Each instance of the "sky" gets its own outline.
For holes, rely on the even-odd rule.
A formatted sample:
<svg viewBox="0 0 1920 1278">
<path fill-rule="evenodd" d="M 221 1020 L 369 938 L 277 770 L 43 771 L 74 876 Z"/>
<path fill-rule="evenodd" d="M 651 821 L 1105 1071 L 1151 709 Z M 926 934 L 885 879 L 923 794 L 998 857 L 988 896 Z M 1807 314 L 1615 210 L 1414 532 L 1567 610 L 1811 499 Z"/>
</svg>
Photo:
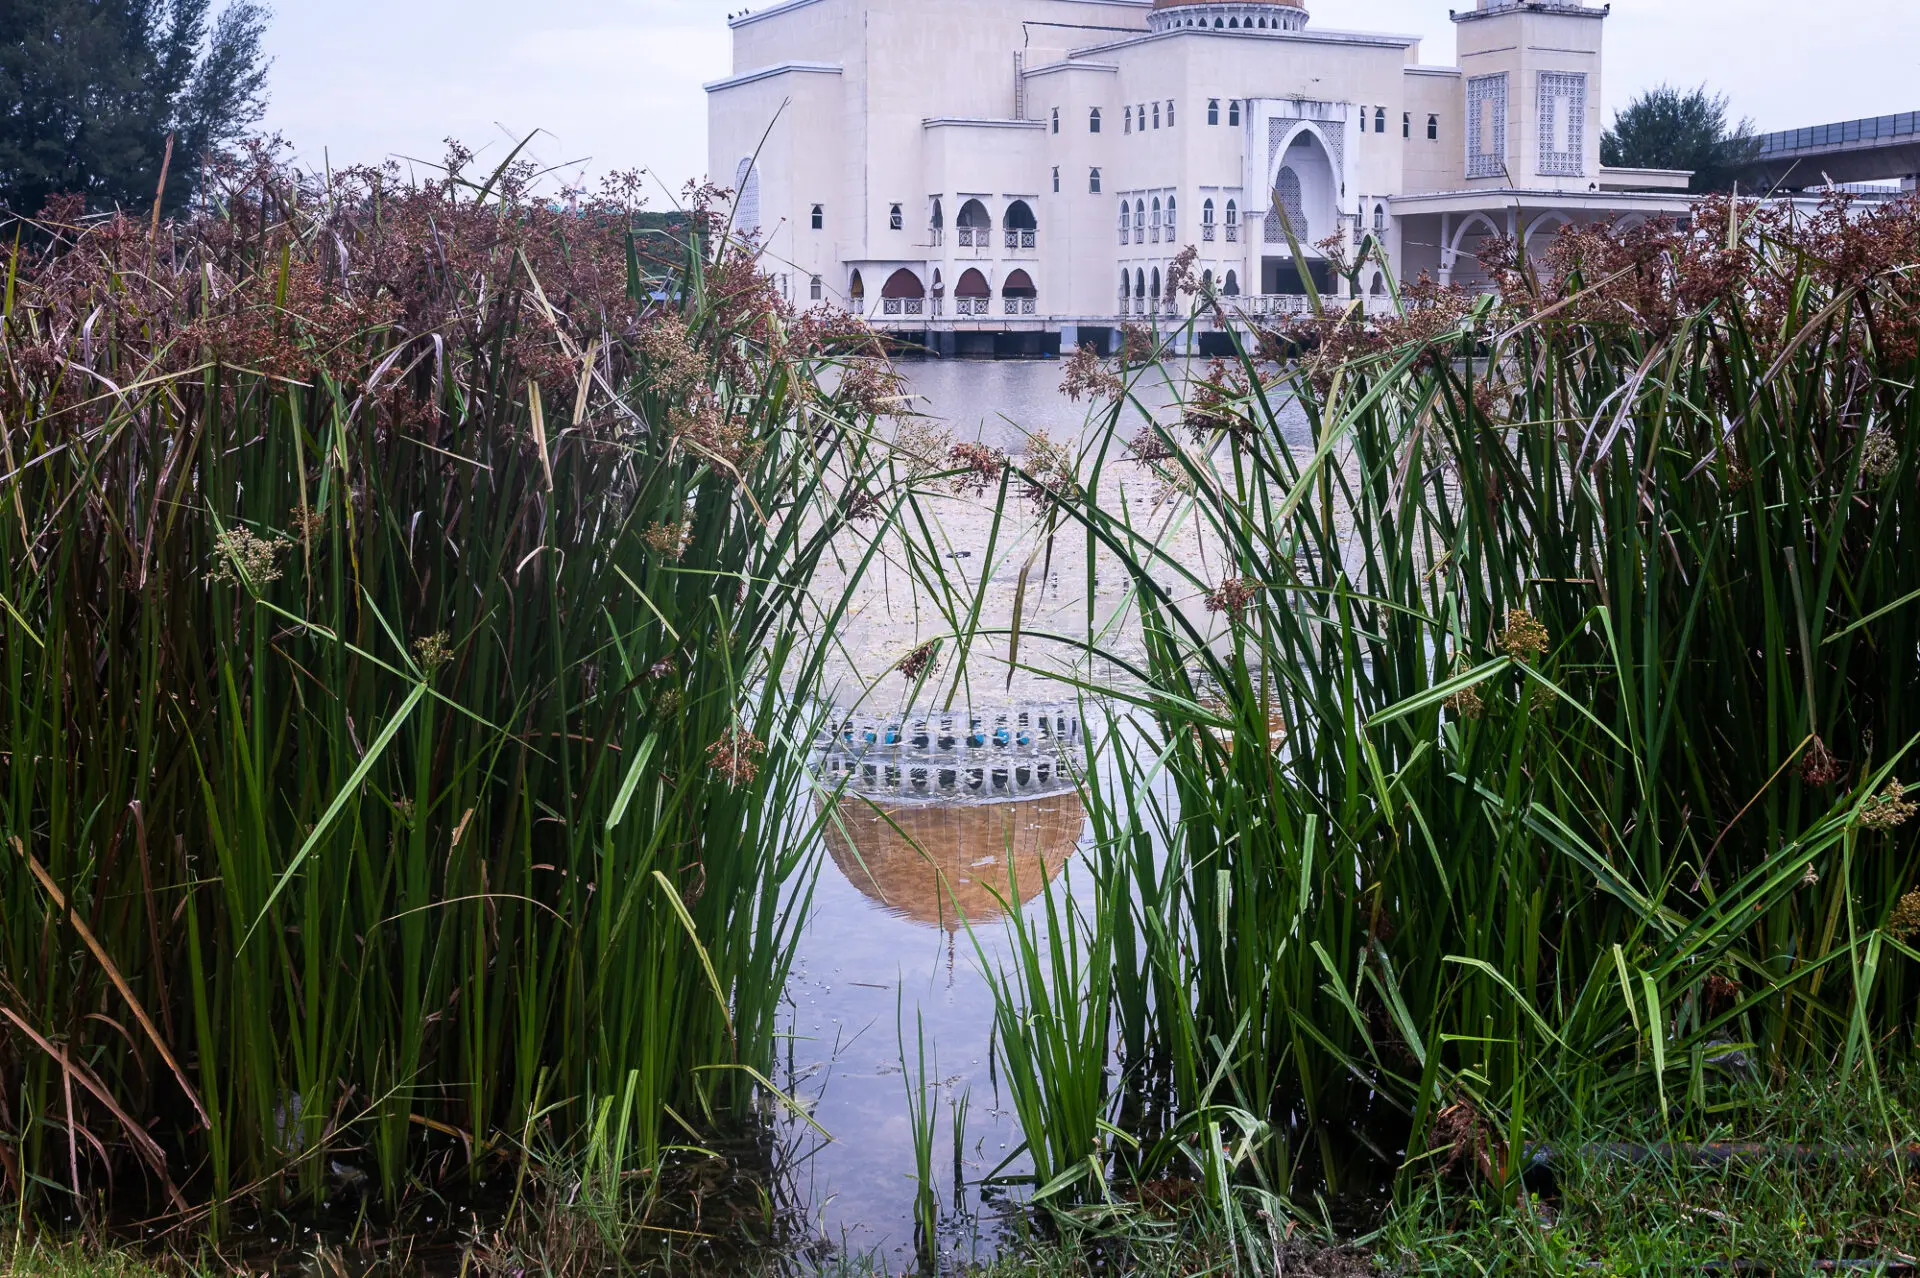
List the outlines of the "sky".
<svg viewBox="0 0 1920 1278">
<path fill-rule="evenodd" d="M 701 84 L 731 72 L 730 35 L 724 17 L 744 0 L 278 0 L 266 43 L 274 62 L 266 128 L 283 134 L 309 164 L 439 159 L 450 135 L 497 162 L 524 136 L 540 131 L 528 154 L 588 181 L 613 170 L 648 169 L 669 189 L 706 174 L 706 106 Z M 1762 131 L 1920 109 L 1920 0 L 1614 0 L 1606 36 L 1603 120 L 1645 89 L 1663 83 L 1707 86 L 1730 97 L 1734 117 L 1750 117 Z M 1447 0 L 1307 0 L 1315 27 L 1395 32 L 1423 36 L 1425 62 L 1451 64 L 1454 45 Z"/>
</svg>

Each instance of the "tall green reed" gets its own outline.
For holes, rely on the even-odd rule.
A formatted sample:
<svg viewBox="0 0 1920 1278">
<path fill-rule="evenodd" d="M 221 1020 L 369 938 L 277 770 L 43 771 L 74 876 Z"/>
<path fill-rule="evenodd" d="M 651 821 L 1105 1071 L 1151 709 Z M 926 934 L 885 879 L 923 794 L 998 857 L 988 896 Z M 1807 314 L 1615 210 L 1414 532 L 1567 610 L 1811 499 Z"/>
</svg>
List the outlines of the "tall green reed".
<svg viewBox="0 0 1920 1278">
<path fill-rule="evenodd" d="M 1130 893 L 1105 892 L 1116 1028 L 1134 1082 L 1165 1076 L 1189 1115 L 1202 1107 L 1211 1062 L 1227 1069 L 1239 1103 L 1273 1127 L 1262 1161 L 1274 1186 L 1351 1185 L 1437 1145 L 1497 1180 L 1509 1171 L 1535 1111 L 1573 1103 L 1648 1106 L 1676 1125 L 1723 1102 L 1722 1080 L 1746 1071 L 1862 1070 L 1916 1047 L 1916 843 L 1898 780 L 1916 733 L 1915 459 L 1920 209 L 1827 209 L 1814 216 L 1725 202 L 1703 206 L 1688 227 L 1568 231 L 1538 263 L 1517 252 L 1495 262 L 1498 296 L 1409 285 L 1397 316 L 1372 321 L 1337 301 L 1185 388 L 1182 415 L 1120 444 L 1143 377 L 1180 378 L 1157 358 L 1112 372 L 1078 360 L 1072 378 L 1111 397 L 1072 485 L 1047 485 L 1055 516 L 1129 577 L 1147 655 L 1109 694 L 1144 741 L 1086 791 L 1102 858 L 1131 875 Z M 1098 490 L 1103 472 L 1125 464 L 1178 489 L 1225 563 L 1205 575 Z M 1021 1112 L 1031 1143 L 1076 1126 L 1075 1105 Z M 1001 989 L 1004 1015 L 1034 1004 L 1025 987 Z M 1213 323 L 1219 301 L 1203 297 L 1187 332 Z M 1086 635 L 1052 637 L 1081 650 L 1098 646 L 1091 608 Z M 1164 771 L 1171 796 L 1157 802 L 1145 780 Z M 1103 1036 L 1076 1049 L 1104 1060 Z"/>
<path fill-rule="evenodd" d="M 219 207 L 157 234 L 121 218 L 54 225 L 8 252 L 0 331 L 4 720 L 0 722 L 0 1150 L 23 1212 L 50 1194 L 87 1200 L 137 1173 L 174 1202 L 317 1198 L 363 1170 L 389 1205 L 418 1180 L 485 1168 L 527 1146 L 611 1149 L 653 1183 L 677 1145 L 710 1145 L 765 1104 L 775 1012 L 811 882 L 812 817 L 800 800 L 823 648 L 812 641 L 846 600 L 811 596 L 813 571 L 881 471 L 870 441 L 872 378 L 821 378 L 867 341 L 851 326 L 790 314 L 714 215 L 678 258 L 647 254 L 619 191 L 564 213 L 531 196 L 524 165 L 469 179 L 457 150 L 445 180 L 411 188 L 364 170 L 305 185 L 264 161 L 231 175 Z"/>
</svg>

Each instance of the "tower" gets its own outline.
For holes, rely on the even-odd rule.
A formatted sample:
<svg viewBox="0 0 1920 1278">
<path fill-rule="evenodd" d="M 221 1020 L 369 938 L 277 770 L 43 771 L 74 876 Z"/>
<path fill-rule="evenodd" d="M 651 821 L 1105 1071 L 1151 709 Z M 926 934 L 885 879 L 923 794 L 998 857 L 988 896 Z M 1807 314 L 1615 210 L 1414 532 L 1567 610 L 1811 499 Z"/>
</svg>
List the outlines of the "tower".
<svg viewBox="0 0 1920 1278">
<path fill-rule="evenodd" d="M 1579 0 L 1477 0 L 1476 9 L 1451 14 L 1457 30 L 1458 63 L 1464 75 L 1465 173 L 1469 185 L 1530 189 L 1587 190 L 1599 175 L 1600 131 L 1596 114 L 1601 88 L 1602 28 L 1611 6 L 1590 6 Z"/>
</svg>

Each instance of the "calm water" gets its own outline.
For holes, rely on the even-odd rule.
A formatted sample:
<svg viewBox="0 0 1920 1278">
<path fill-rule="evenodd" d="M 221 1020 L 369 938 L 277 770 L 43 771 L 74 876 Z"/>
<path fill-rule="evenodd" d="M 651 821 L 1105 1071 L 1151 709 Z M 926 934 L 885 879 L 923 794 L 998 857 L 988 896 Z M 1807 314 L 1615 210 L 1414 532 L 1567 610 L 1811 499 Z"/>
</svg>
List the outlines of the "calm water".
<svg viewBox="0 0 1920 1278">
<path fill-rule="evenodd" d="M 915 1070 L 915 1014 L 924 1018 L 933 1111 L 938 1115 L 934 1167 L 942 1209 L 941 1245 L 947 1257 L 960 1260 L 990 1255 L 1008 1204 L 1030 1191 L 980 1186 L 1022 1143 L 992 1056 L 994 1003 L 981 963 L 999 968 L 1008 952 L 1006 926 L 981 884 L 997 868 L 1003 895 L 1006 879 L 996 855 L 1011 852 L 1027 919 L 1045 916 L 1037 894 L 1048 877 L 1057 891 L 1084 892 L 1090 885 L 1090 830 L 1077 795 L 893 816 L 948 876 L 973 928 L 960 927 L 926 859 L 856 800 L 842 809 L 852 841 L 832 836 L 792 978 L 778 1080 L 834 1138 L 826 1142 L 798 1121 L 787 1124 L 786 1191 L 804 1207 L 816 1239 L 849 1252 L 881 1252 L 896 1272 L 913 1263 L 914 1157 L 897 1023 L 905 1027 L 907 1068 Z M 1056 361 L 971 361 L 920 359 L 900 365 L 922 413 L 945 424 L 959 440 L 976 439 L 1017 454 L 1036 428 L 1061 441 L 1083 435 L 1091 405 L 1071 402 L 1059 389 L 1063 369 Z M 1138 401 L 1158 415 L 1177 401 L 1177 391 L 1163 379 L 1135 387 Z M 1304 416 L 1291 405 L 1282 411 L 1287 434 L 1298 448 L 1308 435 Z M 965 1140 L 956 1151 L 953 1119 L 965 1097 Z M 1021 1158 L 1001 1171 L 1017 1175 L 1029 1170 Z M 1122 421 L 1121 435 L 1132 435 L 1139 424 Z M 1182 376 L 1205 368 L 1198 360 Z"/>
</svg>

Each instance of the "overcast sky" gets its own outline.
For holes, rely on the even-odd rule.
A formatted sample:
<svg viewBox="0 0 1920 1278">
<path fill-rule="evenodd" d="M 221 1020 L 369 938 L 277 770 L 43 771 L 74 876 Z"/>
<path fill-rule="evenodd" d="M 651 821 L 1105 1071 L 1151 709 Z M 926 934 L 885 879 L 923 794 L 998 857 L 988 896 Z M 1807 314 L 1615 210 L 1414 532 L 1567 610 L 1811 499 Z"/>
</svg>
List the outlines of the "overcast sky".
<svg viewBox="0 0 1920 1278">
<path fill-rule="evenodd" d="M 730 43 L 724 15 L 748 0 L 278 0 L 267 43 L 275 62 L 267 127 L 283 133 L 306 161 L 361 162 L 391 157 L 438 158 L 448 135 L 498 159 L 516 139 L 539 128 L 537 155 L 548 164 L 567 162 L 591 175 L 614 169 L 649 168 L 673 188 L 705 171 L 706 104 L 700 84 L 730 72 Z M 1607 27 L 1604 120 L 1641 90 L 1660 83 L 1709 84 L 1764 130 L 1920 109 L 1920 0 L 1615 0 Z M 1315 26 L 1406 33 L 1424 37 L 1423 61 L 1450 65 L 1454 45 L 1447 0 L 1308 0 Z"/>
</svg>

